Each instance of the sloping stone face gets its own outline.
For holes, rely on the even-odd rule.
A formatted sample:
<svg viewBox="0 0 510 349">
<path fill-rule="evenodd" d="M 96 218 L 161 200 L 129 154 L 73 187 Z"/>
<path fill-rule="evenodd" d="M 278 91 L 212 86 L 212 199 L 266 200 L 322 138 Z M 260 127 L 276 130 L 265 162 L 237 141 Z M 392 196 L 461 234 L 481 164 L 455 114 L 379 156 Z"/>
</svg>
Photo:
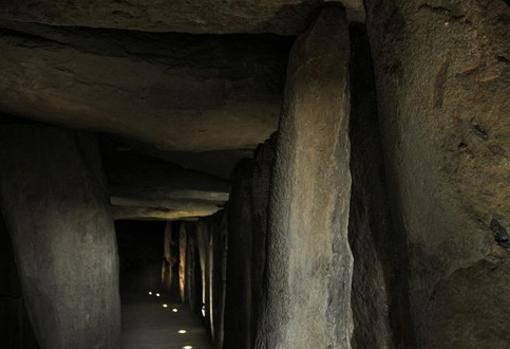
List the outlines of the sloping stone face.
<svg viewBox="0 0 510 349">
<path fill-rule="evenodd" d="M 269 199 L 270 181 L 273 167 L 275 143 L 276 137 L 274 136 L 257 149 L 255 157 L 241 162 L 237 167 L 232 177 L 232 188 L 227 208 L 212 217 L 200 219 L 196 225 L 199 246 L 203 288 L 202 292 L 205 302 L 207 316 L 216 348 L 253 348 L 259 322 L 259 315 L 264 305 L 264 273 L 266 269 L 265 258 L 267 227 L 267 212 Z M 208 242 L 210 249 L 205 249 Z"/>
<path fill-rule="evenodd" d="M 114 228 L 105 188 L 105 182 L 98 151 L 93 138 L 76 132 L 38 126 L 3 124 L 0 129 L 0 161 L 2 168 L 0 175 L 0 202 L 3 216 L 12 239 L 19 273 L 29 315 L 41 349 L 89 348 L 108 349 L 119 348 L 120 312 L 118 285 L 118 259 Z"/>
<path fill-rule="evenodd" d="M 344 11 L 340 8 L 328 7 L 323 10 L 308 32 L 299 37 L 291 52 L 283 112 L 280 123 L 269 207 L 268 266 L 268 296 L 263 329 L 259 333 L 257 347 L 289 349 L 310 348 L 349 348 L 352 330 L 351 299 L 352 256 L 348 241 L 348 229 L 351 180 L 349 167 L 350 149 L 348 126 L 350 109 L 349 104 L 349 33 Z"/>
<path fill-rule="evenodd" d="M 393 193 L 392 203 L 399 229 L 405 233 L 409 250 L 409 271 L 400 277 L 409 279 L 410 310 L 419 347 L 440 349 L 509 348 L 510 339 L 507 325 L 510 319 L 510 278 L 508 240 L 510 221 L 509 186 L 510 116 L 510 8 L 507 1 L 497 0 L 428 1 L 408 0 L 367 0 L 368 26 L 375 66 L 378 98 L 390 183 Z"/>
<path fill-rule="evenodd" d="M 78 0 L 71 4 L 64 0 L 5 0 L 0 11 L 0 18 L 28 22 L 35 22 L 56 25 L 97 27 L 149 31 L 203 33 L 236 33 L 247 32 L 254 33 L 271 32 L 281 34 L 297 34 L 305 30 L 310 18 L 323 4 L 324 0 L 264 0 L 260 1 L 246 0 L 231 1 L 211 0 L 175 0 L 171 1 L 151 0 L 124 0 L 120 1 L 88 0 Z M 350 19 L 360 21 L 365 18 L 362 0 L 342 0 L 341 2 L 347 7 Z"/>
<path fill-rule="evenodd" d="M 65 126 L 109 133 L 151 146 L 156 150 L 198 152 L 246 149 L 254 149 L 276 130 L 281 104 L 287 57 L 291 41 L 287 37 L 235 35 L 227 36 L 141 33 L 111 30 L 95 30 L 84 28 L 56 28 L 34 24 L 0 23 L 0 40 L 0 95 L 0 110 L 18 116 Z"/>
</svg>

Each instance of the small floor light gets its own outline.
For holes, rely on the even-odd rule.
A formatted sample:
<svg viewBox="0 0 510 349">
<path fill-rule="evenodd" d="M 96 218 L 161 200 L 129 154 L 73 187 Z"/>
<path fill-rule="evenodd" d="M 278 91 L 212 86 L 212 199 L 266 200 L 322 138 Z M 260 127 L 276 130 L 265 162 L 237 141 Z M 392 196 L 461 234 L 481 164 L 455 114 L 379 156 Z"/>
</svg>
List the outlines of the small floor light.
<svg viewBox="0 0 510 349">
<path fill-rule="evenodd" d="M 156 293 L 156 297 L 160 297 L 160 293 Z"/>
<path fill-rule="evenodd" d="M 193 349 L 193 347 L 189 345 L 185 345 L 187 346 L 183 346 L 182 349 Z"/>
<path fill-rule="evenodd" d="M 151 295 L 153 294 L 152 291 L 149 291 L 148 294 Z"/>
<path fill-rule="evenodd" d="M 188 332 L 185 330 L 179 330 L 178 333 L 181 334 L 185 334 Z"/>
<path fill-rule="evenodd" d="M 178 311 L 178 309 L 177 308 L 174 308 L 173 307 L 172 312 L 177 313 Z"/>
<path fill-rule="evenodd" d="M 164 308 L 168 308 L 168 304 L 162 304 L 163 309 Z"/>
</svg>

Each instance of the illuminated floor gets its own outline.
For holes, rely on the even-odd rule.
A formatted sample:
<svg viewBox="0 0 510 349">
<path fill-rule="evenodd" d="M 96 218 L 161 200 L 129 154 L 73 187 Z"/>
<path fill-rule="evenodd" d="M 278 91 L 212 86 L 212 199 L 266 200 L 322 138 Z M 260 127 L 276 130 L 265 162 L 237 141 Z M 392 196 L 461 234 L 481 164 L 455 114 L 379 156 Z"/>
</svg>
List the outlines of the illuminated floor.
<svg viewBox="0 0 510 349">
<path fill-rule="evenodd" d="M 147 296 L 143 298 L 123 304 L 122 309 L 122 349 L 181 349 L 185 348 L 200 349 L 212 349 L 208 333 L 197 316 L 194 315 L 180 304 L 171 303 L 167 303 L 168 307 L 164 308 L 165 301 L 160 298 Z M 180 329 L 186 331 L 186 333 L 179 333 Z M 172 310 L 177 308 L 178 312 Z"/>
</svg>

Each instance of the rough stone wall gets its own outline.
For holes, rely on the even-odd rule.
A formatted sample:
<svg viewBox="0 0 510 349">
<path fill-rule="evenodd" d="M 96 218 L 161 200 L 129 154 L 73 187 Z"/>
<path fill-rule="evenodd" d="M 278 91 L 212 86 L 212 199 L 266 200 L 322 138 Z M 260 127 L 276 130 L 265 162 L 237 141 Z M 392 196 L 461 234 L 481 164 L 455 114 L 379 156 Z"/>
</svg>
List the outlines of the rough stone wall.
<svg viewBox="0 0 510 349">
<path fill-rule="evenodd" d="M 41 126 L 3 124 L 0 128 L 0 205 L 6 225 L 12 239 L 18 269 L 29 316 L 41 349 L 90 348 L 104 349 L 119 348 L 120 312 L 118 284 L 118 261 L 116 240 L 99 153 L 92 137 L 76 132 Z"/>
<path fill-rule="evenodd" d="M 508 348 L 510 344 L 508 325 L 510 310 L 510 264 L 508 228 L 510 224 L 510 161 L 510 8 L 507 0 L 366 0 L 369 36 L 373 53 L 377 87 L 377 97 L 384 141 L 396 228 L 405 234 L 409 257 L 408 271 L 398 277 L 408 280 L 410 308 L 417 343 L 419 348 Z M 408 338 L 403 347 L 415 347 L 412 338 Z"/>
<path fill-rule="evenodd" d="M 351 178 L 349 169 L 350 151 L 348 128 L 350 110 L 349 103 L 349 31 L 344 11 L 338 7 L 326 7 L 309 30 L 298 38 L 291 52 L 287 78 L 285 99 L 277 144 L 269 210 L 268 295 L 265 317 L 265 328 L 260 330 L 257 347 L 286 349 L 313 348 L 349 348 L 352 330 L 351 297 L 352 257 L 348 241 L 348 230 Z"/>
</svg>

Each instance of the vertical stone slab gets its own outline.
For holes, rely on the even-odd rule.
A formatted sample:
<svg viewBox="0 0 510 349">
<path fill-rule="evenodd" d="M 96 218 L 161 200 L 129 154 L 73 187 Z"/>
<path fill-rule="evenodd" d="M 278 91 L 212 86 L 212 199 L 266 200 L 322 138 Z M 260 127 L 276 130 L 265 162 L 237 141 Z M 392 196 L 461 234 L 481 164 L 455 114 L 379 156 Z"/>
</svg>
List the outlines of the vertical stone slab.
<svg viewBox="0 0 510 349">
<path fill-rule="evenodd" d="M 252 313 L 253 305 L 251 272 L 252 258 L 252 215 L 253 209 L 251 203 L 251 177 L 253 173 L 253 161 L 247 159 L 240 162 L 234 171 L 233 182 L 227 211 L 228 219 L 228 242 L 227 275 L 225 313 L 225 326 L 224 349 L 250 349 L 252 341 Z"/>
<path fill-rule="evenodd" d="M 186 278 L 185 284 L 186 294 L 186 304 L 188 304 L 192 312 L 196 314 L 200 314 L 202 298 L 202 287 L 200 265 L 200 261 L 197 237 L 197 223 L 186 223 L 187 238 L 186 263 L 185 262 Z"/>
<path fill-rule="evenodd" d="M 216 335 L 216 330 L 214 321 L 215 305 L 216 307 L 215 300 L 216 293 L 215 286 L 215 279 L 216 277 L 214 273 L 215 266 L 214 245 L 214 224 L 212 223 L 210 218 L 207 219 L 208 228 L 210 232 L 207 256 L 208 256 L 207 266 L 208 284 L 208 298 L 207 302 L 208 310 L 207 317 L 210 329 L 211 337 L 214 343 Z"/>
<path fill-rule="evenodd" d="M 283 113 L 281 118 L 276 153 L 269 214 L 268 261 L 268 301 L 266 312 L 265 326 L 258 341 L 258 347 L 286 349 L 333 348 L 349 348 L 352 330 L 351 297 L 351 282 L 353 262 L 348 240 L 348 228 L 351 179 L 349 168 L 350 148 L 348 133 L 349 109 L 349 62 L 350 50 L 348 26 L 343 8 L 335 7 L 325 7 L 307 32 L 297 39 L 290 56 Z"/>
<path fill-rule="evenodd" d="M 92 348 L 102 349 L 119 348 L 120 312 L 118 282 L 118 259 L 115 234 L 99 154 L 93 138 L 77 132 L 39 126 L 5 124 L 0 127 L 0 204 L 7 227 L 12 239 L 18 269 L 29 315 L 41 349 Z"/>
<path fill-rule="evenodd" d="M 507 0 L 366 0 L 368 15 L 367 22 L 374 60 L 378 98 L 392 197 L 392 207 L 400 230 L 406 235 L 409 257 L 409 272 L 400 276 L 408 279 L 410 307 L 418 347 L 439 349 L 510 348 L 510 257 L 508 232 L 510 228 L 510 7 Z M 414 343 L 408 342 L 403 346 L 412 347 Z"/>
<path fill-rule="evenodd" d="M 185 226 L 186 223 L 182 222 L 179 226 L 179 293 L 181 302 L 185 303 L 186 297 L 186 263 L 187 241 L 187 234 Z"/>
<path fill-rule="evenodd" d="M 176 276 L 173 273 L 173 265 L 175 261 L 175 257 L 172 253 L 172 222 L 167 222 L 165 227 L 164 236 L 164 258 L 162 262 L 162 283 L 163 289 L 167 292 L 172 291 L 173 278 Z"/>
<path fill-rule="evenodd" d="M 200 220 L 197 224 L 197 242 L 199 255 L 200 265 L 201 283 L 202 287 L 201 294 L 201 305 L 206 313 L 202 312 L 202 314 L 205 318 L 209 310 L 209 286 L 208 263 L 209 232 L 206 222 L 204 220 Z"/>
<path fill-rule="evenodd" d="M 214 315 L 214 347 L 217 349 L 223 349 L 224 337 L 224 326 L 225 312 L 227 268 L 228 246 L 228 229 L 227 216 L 224 211 L 221 211 L 213 216 L 214 220 L 213 242 L 214 244 L 214 268 L 213 272 L 214 276 L 214 299 L 213 303 Z"/>
</svg>

